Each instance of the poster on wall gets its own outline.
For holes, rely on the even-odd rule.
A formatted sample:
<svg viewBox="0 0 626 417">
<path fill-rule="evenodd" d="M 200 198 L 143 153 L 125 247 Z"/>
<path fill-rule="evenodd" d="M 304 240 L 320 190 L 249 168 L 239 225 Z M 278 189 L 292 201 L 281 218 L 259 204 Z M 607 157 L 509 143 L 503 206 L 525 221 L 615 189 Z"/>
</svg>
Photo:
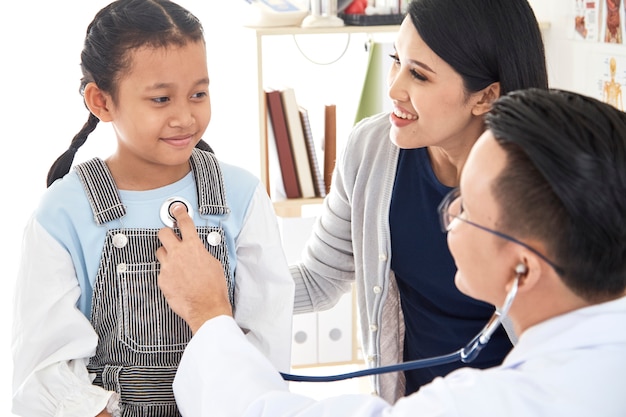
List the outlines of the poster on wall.
<svg viewBox="0 0 626 417">
<path fill-rule="evenodd" d="M 624 16 L 626 4 L 626 0 L 601 0 L 604 2 L 601 13 L 601 23 L 602 31 L 600 40 L 605 43 L 620 44 L 624 43 Z"/>
<path fill-rule="evenodd" d="M 597 42 L 599 39 L 599 32 L 598 28 L 601 15 L 601 2 L 606 0 L 573 0 L 574 4 L 574 25 L 573 38 L 576 39 Z"/>
<path fill-rule="evenodd" d="M 624 104 L 623 93 L 626 88 L 626 57 L 617 55 L 597 54 L 592 59 L 594 69 L 595 79 L 595 91 L 589 92 L 593 95 L 604 102 L 612 105 L 620 110 L 624 111 Z"/>
</svg>

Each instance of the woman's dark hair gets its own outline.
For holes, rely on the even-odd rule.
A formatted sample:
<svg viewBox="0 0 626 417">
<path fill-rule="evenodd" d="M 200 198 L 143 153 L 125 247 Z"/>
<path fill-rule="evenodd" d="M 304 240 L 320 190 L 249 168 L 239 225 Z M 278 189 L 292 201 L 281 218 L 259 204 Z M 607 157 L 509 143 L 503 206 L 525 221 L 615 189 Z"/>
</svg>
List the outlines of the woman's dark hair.
<svg viewBox="0 0 626 417">
<path fill-rule="evenodd" d="M 468 94 L 480 91 L 495 82 L 500 82 L 502 95 L 517 89 L 532 88 L 548 88 L 548 79 L 546 67 L 544 47 L 538 22 L 527 0 L 412 0 L 407 9 L 412 22 L 423 41 L 440 57 L 462 76 Z"/>
<path fill-rule="evenodd" d="M 129 59 L 129 51 L 142 46 L 163 47 L 170 45 L 185 45 L 189 42 L 204 42 L 203 28 L 199 20 L 186 9 L 168 0 L 119 0 L 109 4 L 98 12 L 88 27 L 81 56 L 82 77 L 79 91 L 82 96 L 87 83 L 94 82 L 101 90 L 110 94 L 115 101 L 117 94 L 117 85 L 121 76 L 131 63 Z M 54 163 L 48 172 L 47 183 L 48 188 L 56 179 L 63 177 L 70 169 L 76 152 L 85 142 L 88 136 L 96 127 L 99 121 L 91 112 L 84 126 L 73 138 L 70 146 Z M 210 146 L 201 140 L 195 147 L 205 150 L 210 150 Z"/>
<path fill-rule="evenodd" d="M 493 192 L 502 209 L 500 229 L 519 238 L 537 238 L 545 243 L 548 257 L 563 269 L 562 279 L 567 286 L 578 295 L 591 302 L 597 302 L 623 295 L 626 288 L 626 114 L 601 101 L 574 93 L 557 90 L 530 89 L 511 93 L 497 100 L 486 117 L 486 124 L 507 154 L 507 164 L 494 185 Z"/>
</svg>

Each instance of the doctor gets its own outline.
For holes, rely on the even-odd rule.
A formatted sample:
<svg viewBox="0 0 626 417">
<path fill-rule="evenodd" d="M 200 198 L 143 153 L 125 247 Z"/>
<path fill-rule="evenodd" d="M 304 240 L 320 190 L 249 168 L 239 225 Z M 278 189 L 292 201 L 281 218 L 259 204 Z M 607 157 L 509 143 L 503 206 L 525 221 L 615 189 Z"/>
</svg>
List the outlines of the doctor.
<svg viewBox="0 0 626 417">
<path fill-rule="evenodd" d="M 454 281 L 462 292 L 500 307 L 513 287 L 518 286 L 509 314 L 520 340 L 500 366 L 486 370 L 464 368 L 436 380 L 392 406 L 380 398 L 367 395 L 345 395 L 319 401 L 289 392 L 287 385 L 262 355 L 249 344 L 233 320 L 220 265 L 205 252 L 184 210 L 174 210 L 183 233 L 180 240 L 167 228 L 159 233 L 163 246 L 157 253 L 162 266 L 159 284 L 172 308 L 188 322 L 194 334 L 179 367 L 174 386 L 178 406 L 184 416 L 483 416 L 584 416 L 623 417 L 626 413 L 623 379 L 626 374 L 626 192 L 626 115 L 602 102 L 570 92 L 529 90 L 509 93 L 497 101 L 487 119 L 487 130 L 474 146 L 462 171 L 459 193 L 454 192 L 440 205 L 441 217 L 458 270 Z"/>
</svg>

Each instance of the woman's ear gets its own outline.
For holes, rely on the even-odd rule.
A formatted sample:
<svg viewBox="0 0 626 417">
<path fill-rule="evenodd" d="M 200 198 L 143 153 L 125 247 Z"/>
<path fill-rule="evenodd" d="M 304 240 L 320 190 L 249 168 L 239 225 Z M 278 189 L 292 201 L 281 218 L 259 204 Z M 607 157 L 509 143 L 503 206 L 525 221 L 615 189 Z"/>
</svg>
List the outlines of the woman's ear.
<svg viewBox="0 0 626 417">
<path fill-rule="evenodd" d="M 479 100 L 475 103 L 472 112 L 475 116 L 481 116 L 485 114 L 490 110 L 492 105 L 494 101 L 500 97 L 500 92 L 501 90 L 499 82 L 494 82 L 477 94 L 481 95 L 480 96 Z"/>
<path fill-rule="evenodd" d="M 109 122 L 113 119 L 109 109 L 109 102 L 112 98 L 100 89 L 94 82 L 90 82 L 85 87 L 83 94 L 85 103 L 91 113 L 95 115 L 101 122 Z"/>
</svg>

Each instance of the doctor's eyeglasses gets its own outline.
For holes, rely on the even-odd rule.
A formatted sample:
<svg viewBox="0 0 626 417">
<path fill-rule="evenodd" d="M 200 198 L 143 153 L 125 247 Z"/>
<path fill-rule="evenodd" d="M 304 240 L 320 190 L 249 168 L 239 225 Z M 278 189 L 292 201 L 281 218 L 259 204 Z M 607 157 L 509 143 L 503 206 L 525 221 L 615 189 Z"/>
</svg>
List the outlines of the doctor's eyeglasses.
<svg viewBox="0 0 626 417">
<path fill-rule="evenodd" d="M 461 196 L 459 188 L 455 188 L 445 196 L 438 208 L 442 228 L 445 234 L 453 228 L 457 221 L 462 221 L 466 223 L 504 239 L 524 247 L 538 256 L 554 269 L 560 275 L 564 275 L 564 270 L 549 259 L 537 250 L 525 243 L 507 234 L 491 229 L 468 220 L 465 217 Z"/>
</svg>

